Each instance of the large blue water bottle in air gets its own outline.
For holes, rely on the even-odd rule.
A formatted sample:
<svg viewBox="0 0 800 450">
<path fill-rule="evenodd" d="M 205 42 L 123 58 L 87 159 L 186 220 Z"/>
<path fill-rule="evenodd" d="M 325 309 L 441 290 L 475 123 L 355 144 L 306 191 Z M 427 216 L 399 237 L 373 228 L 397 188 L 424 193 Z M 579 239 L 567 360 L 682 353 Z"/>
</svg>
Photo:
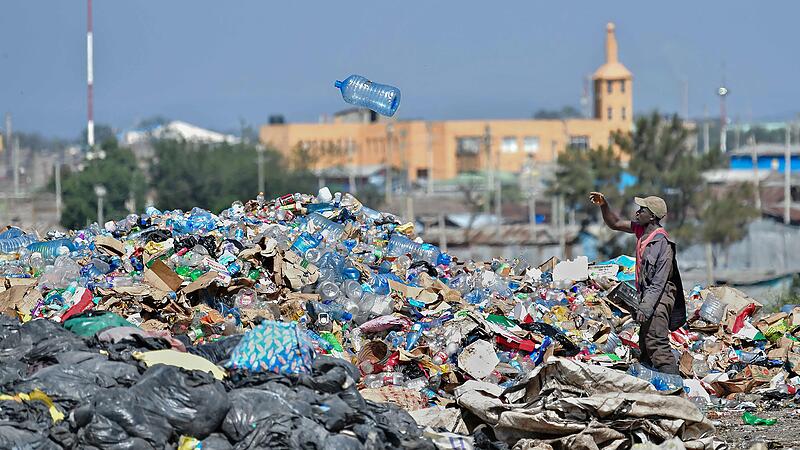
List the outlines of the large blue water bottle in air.
<svg viewBox="0 0 800 450">
<path fill-rule="evenodd" d="M 393 116 L 399 106 L 400 98 L 400 90 L 395 87 L 387 85 L 375 83 L 360 75 L 351 75 L 343 81 L 336 81 L 334 86 L 340 90 L 345 101 L 358 106 L 367 108 L 385 116 Z"/>
</svg>

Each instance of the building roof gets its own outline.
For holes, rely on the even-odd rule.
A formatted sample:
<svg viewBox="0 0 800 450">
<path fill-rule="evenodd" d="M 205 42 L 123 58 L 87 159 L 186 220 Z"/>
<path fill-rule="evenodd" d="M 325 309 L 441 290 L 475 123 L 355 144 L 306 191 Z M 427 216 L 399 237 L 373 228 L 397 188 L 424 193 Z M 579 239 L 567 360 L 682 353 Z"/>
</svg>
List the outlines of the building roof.
<svg viewBox="0 0 800 450">
<path fill-rule="evenodd" d="M 209 130 L 181 121 L 176 120 L 150 129 L 142 130 L 135 130 L 124 133 L 123 138 L 123 143 L 128 145 L 144 141 L 146 141 L 151 138 L 174 138 L 194 142 L 217 143 L 239 143 L 238 137 Z"/>
<path fill-rule="evenodd" d="M 725 184 L 732 183 L 753 182 L 754 176 L 753 172 L 748 170 L 722 169 L 715 169 L 707 171 L 702 174 L 703 178 L 706 182 L 714 184 L 719 183 Z M 770 175 L 769 171 L 762 170 L 758 172 L 758 177 L 759 181 L 763 181 Z"/>
<path fill-rule="evenodd" d="M 761 143 L 753 145 L 749 144 L 727 152 L 732 156 L 745 156 L 750 157 L 752 156 L 754 149 L 757 156 L 783 156 L 785 153 L 785 144 L 781 143 Z M 800 145 L 790 145 L 790 153 L 793 155 L 800 155 Z"/>
</svg>

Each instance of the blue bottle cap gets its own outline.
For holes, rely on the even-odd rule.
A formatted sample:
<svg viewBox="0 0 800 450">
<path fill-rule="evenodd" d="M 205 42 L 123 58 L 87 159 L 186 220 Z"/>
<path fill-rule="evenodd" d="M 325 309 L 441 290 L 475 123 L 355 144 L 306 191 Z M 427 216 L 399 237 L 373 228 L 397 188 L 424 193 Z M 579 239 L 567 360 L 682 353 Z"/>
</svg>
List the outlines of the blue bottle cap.
<svg viewBox="0 0 800 450">
<path fill-rule="evenodd" d="M 337 88 L 341 88 L 343 83 L 342 81 L 336 80 L 335 83 L 335 87 Z"/>
</svg>

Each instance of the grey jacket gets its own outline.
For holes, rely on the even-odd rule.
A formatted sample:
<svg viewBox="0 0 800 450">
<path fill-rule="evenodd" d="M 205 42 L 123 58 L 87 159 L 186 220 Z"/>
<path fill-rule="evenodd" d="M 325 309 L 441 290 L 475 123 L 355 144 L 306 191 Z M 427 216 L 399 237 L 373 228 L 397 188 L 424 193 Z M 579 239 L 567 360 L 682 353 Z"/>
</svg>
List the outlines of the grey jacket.
<svg viewBox="0 0 800 450">
<path fill-rule="evenodd" d="M 657 304 L 661 301 L 673 303 L 670 319 L 669 329 L 673 331 L 681 327 L 686 321 L 686 309 L 682 283 L 675 256 L 676 252 L 675 243 L 663 235 L 659 234 L 654 237 L 644 250 L 641 265 L 641 273 L 638 285 L 638 290 L 640 301 L 639 309 L 644 314 L 646 319 L 652 317 Z M 673 286 L 668 286 L 669 282 Z"/>
</svg>

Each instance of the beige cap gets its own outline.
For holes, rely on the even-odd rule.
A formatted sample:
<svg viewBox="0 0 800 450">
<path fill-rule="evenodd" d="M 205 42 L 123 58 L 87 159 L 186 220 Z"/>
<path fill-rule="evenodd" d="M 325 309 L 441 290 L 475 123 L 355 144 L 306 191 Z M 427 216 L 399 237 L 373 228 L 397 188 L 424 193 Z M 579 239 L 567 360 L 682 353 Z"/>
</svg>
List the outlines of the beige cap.
<svg viewBox="0 0 800 450">
<path fill-rule="evenodd" d="M 662 198 L 655 196 L 649 196 L 645 198 L 635 197 L 634 202 L 639 206 L 648 208 L 659 220 L 666 216 L 667 212 L 667 207 L 666 203 Z"/>
</svg>

